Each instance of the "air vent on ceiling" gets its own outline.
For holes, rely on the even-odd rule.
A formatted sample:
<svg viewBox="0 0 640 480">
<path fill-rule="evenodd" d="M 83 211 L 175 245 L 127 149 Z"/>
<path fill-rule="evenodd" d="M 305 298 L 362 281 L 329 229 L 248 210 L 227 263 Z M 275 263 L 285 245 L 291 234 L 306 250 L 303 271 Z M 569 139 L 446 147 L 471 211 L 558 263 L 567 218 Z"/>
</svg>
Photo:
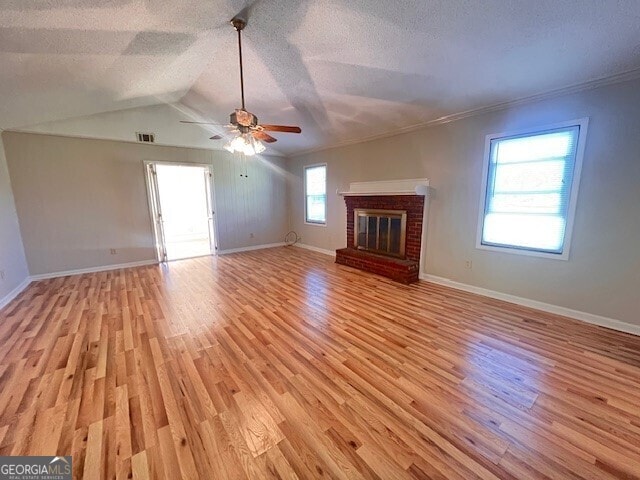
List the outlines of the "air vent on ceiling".
<svg viewBox="0 0 640 480">
<path fill-rule="evenodd" d="M 136 133 L 138 142 L 147 143 L 154 143 L 155 141 L 155 134 L 151 133 L 146 133 L 138 132 Z"/>
</svg>

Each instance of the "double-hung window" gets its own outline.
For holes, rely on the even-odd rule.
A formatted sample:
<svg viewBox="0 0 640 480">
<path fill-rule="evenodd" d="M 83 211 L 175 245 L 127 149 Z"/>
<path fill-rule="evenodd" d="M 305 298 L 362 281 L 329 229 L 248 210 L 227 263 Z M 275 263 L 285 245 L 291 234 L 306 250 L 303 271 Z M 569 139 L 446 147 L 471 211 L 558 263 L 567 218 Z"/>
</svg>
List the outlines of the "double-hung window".
<svg viewBox="0 0 640 480">
<path fill-rule="evenodd" d="M 511 135 L 491 135 L 487 137 L 487 150 L 485 162 L 483 191 L 479 223 L 477 247 L 481 248 L 557 258 L 567 259 L 578 187 L 587 121 L 581 120 L 542 130 Z"/>
<path fill-rule="evenodd" d="M 304 174 L 305 204 L 305 222 L 310 224 L 325 225 L 326 221 L 327 198 L 326 195 L 326 175 L 327 165 L 315 165 L 304 167 Z"/>
</svg>

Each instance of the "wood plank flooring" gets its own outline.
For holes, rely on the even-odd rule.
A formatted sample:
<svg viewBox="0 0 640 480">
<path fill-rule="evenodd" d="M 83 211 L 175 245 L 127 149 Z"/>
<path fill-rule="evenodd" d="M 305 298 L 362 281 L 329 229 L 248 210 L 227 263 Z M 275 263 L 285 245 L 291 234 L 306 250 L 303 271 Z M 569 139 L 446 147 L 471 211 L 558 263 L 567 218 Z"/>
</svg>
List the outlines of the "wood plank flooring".
<svg viewBox="0 0 640 480">
<path fill-rule="evenodd" d="M 171 263 L 168 267 L 145 267 L 62 278 L 34 283 L 0 314 L 0 455 L 73 455 L 74 479 L 191 479 L 334 478 L 425 479 L 640 478 L 640 338 L 427 283 L 408 286 L 332 263 L 332 258 L 294 248 L 273 249 Z"/>
</svg>

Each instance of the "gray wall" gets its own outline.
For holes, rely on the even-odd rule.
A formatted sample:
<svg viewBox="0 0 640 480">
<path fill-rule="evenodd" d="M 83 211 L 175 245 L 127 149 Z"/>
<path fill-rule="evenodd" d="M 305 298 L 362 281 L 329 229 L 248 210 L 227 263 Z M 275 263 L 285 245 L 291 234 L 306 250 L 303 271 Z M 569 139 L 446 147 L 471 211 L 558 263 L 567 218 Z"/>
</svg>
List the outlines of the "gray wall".
<svg viewBox="0 0 640 480">
<path fill-rule="evenodd" d="M 223 250 L 282 241 L 287 228 L 286 184 L 282 159 L 271 157 L 250 160 L 247 165 L 248 178 L 240 177 L 242 165 L 231 155 L 225 152 L 205 150 L 12 132 L 4 132 L 3 136 L 11 178 L 29 269 L 32 275 L 155 259 L 143 164 L 144 160 L 204 163 L 213 165 L 219 239 L 219 248 Z M 118 249 L 116 255 L 110 255 L 110 248 Z"/>
<path fill-rule="evenodd" d="M 21 236 L 8 172 L 3 143 L 0 136 L 0 271 L 4 271 L 4 279 L 0 278 L 0 302 L 26 279 L 29 275 L 25 258 Z"/>
<path fill-rule="evenodd" d="M 325 249 L 346 247 L 346 213 L 343 198 L 335 194 L 336 189 L 347 190 L 349 182 L 428 177 L 436 192 L 430 202 L 426 265 L 426 273 L 472 285 L 640 325 L 640 101 L 640 80 L 586 91 L 471 117 L 451 123 L 423 129 L 400 135 L 294 157 L 287 162 L 294 179 L 289 187 L 290 226 L 302 236 L 302 243 Z M 538 258 L 475 249 L 485 135 L 546 125 L 590 116 L 590 121 L 569 261 Z M 328 223 L 326 227 L 305 225 L 302 176 L 303 166 L 317 163 L 328 163 Z M 465 260 L 472 260 L 472 269 L 465 269 Z"/>
</svg>

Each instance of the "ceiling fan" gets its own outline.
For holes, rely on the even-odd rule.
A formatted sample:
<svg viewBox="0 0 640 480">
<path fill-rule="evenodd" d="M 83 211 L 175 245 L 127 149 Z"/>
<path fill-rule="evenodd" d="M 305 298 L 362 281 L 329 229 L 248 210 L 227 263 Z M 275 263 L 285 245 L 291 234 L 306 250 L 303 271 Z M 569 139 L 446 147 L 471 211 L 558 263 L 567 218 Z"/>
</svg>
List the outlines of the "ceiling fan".
<svg viewBox="0 0 640 480">
<path fill-rule="evenodd" d="M 262 142 L 273 143 L 278 140 L 265 132 L 301 133 L 301 128 L 296 126 L 288 126 L 268 124 L 259 124 L 256 116 L 245 109 L 245 101 L 242 54 L 242 30 L 247 26 L 247 20 L 235 16 L 230 22 L 238 34 L 241 100 L 242 106 L 230 114 L 230 121 L 227 127 L 231 129 L 229 133 L 234 134 L 233 138 L 223 147 L 232 153 L 239 152 L 249 156 L 261 153 L 266 148 Z M 208 122 L 186 121 L 180 123 L 210 125 L 221 125 Z M 222 135 L 215 135 L 209 138 L 215 140 L 221 139 Z"/>
</svg>

